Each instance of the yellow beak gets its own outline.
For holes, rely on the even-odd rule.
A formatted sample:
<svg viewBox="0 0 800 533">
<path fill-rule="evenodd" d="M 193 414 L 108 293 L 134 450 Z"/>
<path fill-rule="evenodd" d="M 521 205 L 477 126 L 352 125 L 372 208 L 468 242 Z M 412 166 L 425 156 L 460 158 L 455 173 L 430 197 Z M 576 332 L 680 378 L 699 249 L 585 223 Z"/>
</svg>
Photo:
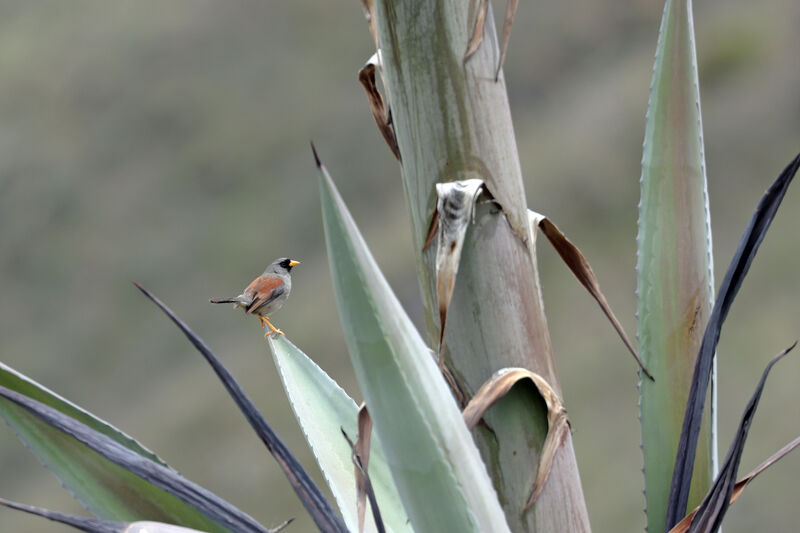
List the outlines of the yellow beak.
<svg viewBox="0 0 800 533">
<path fill-rule="evenodd" d="M 289 264 L 290 267 L 293 267 L 302 263 L 298 262 L 300 261 L 291 260 Z"/>
</svg>

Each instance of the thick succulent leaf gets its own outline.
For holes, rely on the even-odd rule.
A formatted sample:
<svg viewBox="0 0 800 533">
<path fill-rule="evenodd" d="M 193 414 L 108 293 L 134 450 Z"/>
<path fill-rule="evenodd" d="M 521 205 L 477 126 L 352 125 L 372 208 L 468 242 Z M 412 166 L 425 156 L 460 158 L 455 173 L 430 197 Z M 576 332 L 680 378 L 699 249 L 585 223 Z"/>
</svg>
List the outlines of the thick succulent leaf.
<svg viewBox="0 0 800 533">
<path fill-rule="evenodd" d="M 94 514 L 104 519 L 125 521 L 146 519 L 163 521 L 207 531 L 267 532 L 255 520 L 201 487 L 187 480 L 174 471 L 139 455 L 108 437 L 50 407 L 4 387 L 0 387 L 0 395 L 7 421 L 32 450 L 86 506 Z"/>
<path fill-rule="evenodd" d="M 714 356 L 723 323 L 764 237 L 770 226 L 790 184 L 800 166 L 800 154 L 798 154 L 766 191 L 759 202 L 743 234 L 723 280 L 696 359 L 693 378 L 682 426 L 669 499 L 668 514 L 668 526 L 672 527 L 682 519 L 686 511 L 692 472 L 699 436 L 701 419 Z"/>
<path fill-rule="evenodd" d="M 321 199 L 327 246 L 336 295 L 345 334 L 355 372 L 374 420 L 376 433 L 382 444 L 395 481 L 413 527 L 418 531 L 487 531 L 500 532 L 509 530 L 490 479 L 448 387 L 439 371 L 432 355 L 385 280 L 326 171 L 317 158 L 320 175 Z"/>
<path fill-rule="evenodd" d="M 163 466 L 167 466 L 163 461 L 136 441 L 119 430 L 76 405 L 53 392 L 37 382 L 0 362 L 0 385 L 17 392 L 51 407 L 101 433 L 142 456 Z M 0 407 L 0 417 L 3 411 Z"/>
<path fill-rule="evenodd" d="M 269 345 L 290 404 L 338 505 L 349 531 L 358 531 L 356 487 L 351 448 L 341 434 L 342 429 L 349 435 L 359 435 L 357 424 L 358 407 L 342 388 L 317 365 L 284 336 L 269 336 Z M 378 439 L 372 439 L 369 460 L 369 474 L 384 521 L 391 532 L 412 531 L 389 470 L 381 444 Z M 373 523 L 367 519 L 367 531 L 375 531 Z"/>
<path fill-rule="evenodd" d="M 684 408 L 690 385 L 693 364 L 710 311 L 713 297 L 713 266 L 711 262 L 711 238 L 691 0 L 666 0 L 656 52 L 643 148 L 639 220 L 637 276 L 639 356 L 656 379 L 640 381 L 640 416 L 642 428 L 647 522 L 649 531 L 664 531 L 667 511 L 666 507 Z M 691 489 L 691 505 L 697 505 L 709 488 L 713 474 L 714 452 L 713 421 L 706 420 L 699 434 L 700 443 Z M 685 500 L 681 518 L 687 509 Z"/>
<path fill-rule="evenodd" d="M 232 398 L 280 466 L 299 498 L 321 532 L 348 532 L 344 524 L 300 463 L 266 421 L 232 375 L 205 343 L 170 309 L 162 302 L 136 282 L 137 288 L 163 311 L 183 333 L 208 362 Z"/>
</svg>

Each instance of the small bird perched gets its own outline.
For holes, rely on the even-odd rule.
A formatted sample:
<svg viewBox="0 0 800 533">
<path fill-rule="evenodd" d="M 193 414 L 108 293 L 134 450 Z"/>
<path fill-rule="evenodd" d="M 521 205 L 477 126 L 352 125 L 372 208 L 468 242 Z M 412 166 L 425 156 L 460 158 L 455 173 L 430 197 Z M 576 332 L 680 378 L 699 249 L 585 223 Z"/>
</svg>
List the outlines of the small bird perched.
<svg viewBox="0 0 800 533">
<path fill-rule="evenodd" d="M 239 296 L 232 298 L 213 298 L 209 301 L 216 304 L 223 303 L 234 303 L 236 308 L 240 307 L 244 309 L 246 314 L 257 315 L 263 328 L 265 323 L 270 327 L 270 331 L 265 333 L 265 338 L 274 333 L 285 335 L 281 330 L 274 327 L 267 317 L 271 313 L 281 308 L 289 296 L 291 288 L 290 270 L 301 262 L 285 258 L 281 258 L 276 260 L 266 268 L 264 272 L 249 284 Z"/>
</svg>

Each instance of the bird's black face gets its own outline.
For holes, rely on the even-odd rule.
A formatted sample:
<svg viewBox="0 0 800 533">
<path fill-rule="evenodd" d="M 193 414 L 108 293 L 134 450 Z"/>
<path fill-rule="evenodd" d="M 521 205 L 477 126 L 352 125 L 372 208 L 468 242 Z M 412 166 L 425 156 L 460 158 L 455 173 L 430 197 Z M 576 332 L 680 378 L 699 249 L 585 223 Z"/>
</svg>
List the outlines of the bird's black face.
<svg viewBox="0 0 800 533">
<path fill-rule="evenodd" d="M 284 258 L 280 260 L 279 260 L 278 264 L 287 271 L 291 271 L 292 267 L 293 267 L 300 263 L 299 261 L 295 261 L 288 258 Z"/>
</svg>

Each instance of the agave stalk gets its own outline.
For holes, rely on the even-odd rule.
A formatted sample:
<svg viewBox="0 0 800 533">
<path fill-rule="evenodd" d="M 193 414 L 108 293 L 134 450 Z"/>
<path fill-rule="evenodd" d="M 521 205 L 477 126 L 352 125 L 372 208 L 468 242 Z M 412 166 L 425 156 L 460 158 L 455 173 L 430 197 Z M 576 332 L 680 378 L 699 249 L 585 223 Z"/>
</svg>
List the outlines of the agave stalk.
<svg viewBox="0 0 800 533">
<path fill-rule="evenodd" d="M 484 40 L 467 62 L 464 58 L 475 22 L 477 2 L 427 0 L 418 2 L 376 0 L 374 17 L 383 66 L 383 75 L 400 156 L 429 335 L 435 348 L 438 343 L 440 329 L 436 290 L 436 246 L 425 246 L 436 209 L 436 183 L 479 178 L 496 201 L 477 204 L 473 223 L 467 231 L 446 324 L 443 357 L 457 387 L 468 399 L 500 368 L 524 367 L 543 377 L 560 397 L 561 393 L 542 304 L 533 244 L 529 229 L 525 195 L 503 74 L 495 80 L 499 53 L 491 10 L 487 13 Z M 571 439 L 568 432 L 555 458 L 550 479 L 532 509 L 523 511 L 533 486 L 547 426 L 547 411 L 544 402 L 533 402 L 520 396 L 499 403 L 485 418 L 487 426 L 473 432 L 513 531 L 586 531 L 590 529 Z"/>
<path fill-rule="evenodd" d="M 665 530 L 667 503 L 683 417 L 697 354 L 710 315 L 713 297 L 713 268 L 711 252 L 711 238 L 691 0 L 668 0 L 665 5 L 656 54 L 646 126 L 642 165 L 638 244 L 638 323 L 640 357 L 655 376 L 655 382 L 643 378 L 640 383 L 640 402 L 648 531 L 656 532 Z M 698 505 L 710 486 L 713 470 L 712 428 L 706 415 L 700 436 L 689 504 L 690 509 Z M 714 388 L 712 376 L 712 404 L 711 415 L 715 417 Z"/>
</svg>

